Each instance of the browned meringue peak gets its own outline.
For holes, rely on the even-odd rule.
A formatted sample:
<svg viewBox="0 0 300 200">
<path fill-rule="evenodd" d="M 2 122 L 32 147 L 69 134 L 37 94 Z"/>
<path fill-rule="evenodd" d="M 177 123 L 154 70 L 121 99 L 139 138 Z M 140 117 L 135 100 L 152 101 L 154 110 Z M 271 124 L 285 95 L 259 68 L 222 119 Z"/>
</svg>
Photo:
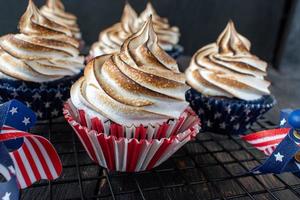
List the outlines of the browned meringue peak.
<svg viewBox="0 0 300 200">
<path fill-rule="evenodd" d="M 77 19 L 75 15 L 72 14 L 65 11 L 65 8 L 61 0 L 47 0 L 46 4 L 40 9 L 41 13 L 49 19 L 59 24 L 67 27 L 72 33 L 73 37 L 74 37 L 77 39 L 81 39 L 81 35 L 79 27 L 77 23 Z"/>
<path fill-rule="evenodd" d="M 108 28 L 100 32 L 98 41 L 93 44 L 91 48 L 90 53 L 93 57 L 95 57 L 99 55 L 108 54 L 114 53 L 119 51 L 121 46 L 127 37 L 131 36 L 130 35 L 138 30 L 139 24 L 137 14 L 128 2 L 126 2 L 120 22 L 119 22 Z"/>
<path fill-rule="evenodd" d="M 160 17 L 155 10 L 150 2 L 148 2 L 146 7 L 144 11 L 140 14 L 139 18 L 142 24 L 143 23 L 144 23 L 151 14 L 152 16 L 154 28 L 154 29 L 158 36 L 159 44 L 166 50 L 171 50 L 175 44 L 176 45 L 178 43 L 180 35 L 178 27 L 172 26 L 174 27 L 171 27 L 168 21 L 168 19 Z"/>
<path fill-rule="evenodd" d="M 263 95 L 270 94 L 269 88 L 270 82 L 264 80 L 264 76 L 266 76 L 267 63 L 250 53 L 251 43 L 245 38 L 236 32 L 233 22 L 229 21 L 224 31 L 221 33 L 216 42 L 205 46 L 196 52 L 192 58 L 189 68 L 186 70 L 187 82 L 195 89 L 207 96 L 215 96 L 234 97 L 245 100 L 253 100 L 258 99 Z"/>
<path fill-rule="evenodd" d="M 1 57 L 2 62 L 0 65 L 0 71 L 11 78 L 16 79 L 35 82 L 45 82 L 50 81 L 64 77 L 74 75 L 80 72 L 83 67 L 84 58 L 79 56 L 78 43 L 71 35 L 70 31 L 63 26 L 56 23 L 41 15 L 40 12 L 31 0 L 29 0 L 28 6 L 20 21 L 19 26 L 21 34 L 10 34 L 0 37 Z"/>
<path fill-rule="evenodd" d="M 117 123 L 129 126 L 133 125 L 162 123 L 169 119 L 178 118 L 188 105 L 185 99 L 185 93 L 189 88 L 185 83 L 184 74 L 179 72 L 176 62 L 167 54 L 161 49 L 157 43 L 157 37 L 152 26 L 151 17 L 138 32 L 134 34 L 126 40 L 122 46 L 121 52 L 110 55 L 105 55 L 94 58 L 85 68 L 84 77 L 75 83 L 71 90 L 71 99 L 73 104 L 79 109 L 85 109 L 91 115 L 98 116 L 102 119 L 109 119 Z"/>
</svg>

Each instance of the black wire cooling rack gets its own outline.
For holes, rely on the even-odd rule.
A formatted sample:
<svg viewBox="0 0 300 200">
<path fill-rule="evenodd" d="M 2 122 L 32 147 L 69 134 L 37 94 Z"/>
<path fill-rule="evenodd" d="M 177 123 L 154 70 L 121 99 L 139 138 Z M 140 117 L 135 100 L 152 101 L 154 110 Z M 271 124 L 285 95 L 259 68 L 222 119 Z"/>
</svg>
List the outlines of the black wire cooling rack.
<svg viewBox="0 0 300 200">
<path fill-rule="evenodd" d="M 182 199 L 186 200 L 191 199 L 239 199 L 243 200 L 250 199 L 300 199 L 300 179 L 291 173 L 287 173 L 279 175 L 245 175 L 247 171 L 263 161 L 264 155 L 244 142 L 239 137 L 220 135 L 208 132 L 198 134 L 196 140 L 187 144 L 168 160 L 158 167 L 151 171 L 135 173 L 111 173 L 92 162 L 89 158 L 84 149 L 71 128 L 63 119 L 46 123 L 39 123 L 32 132 L 42 134 L 50 140 L 57 150 L 63 163 L 63 172 L 60 178 L 54 181 L 41 181 L 26 189 L 21 192 L 21 199 L 31 200 L 34 199 L 48 199 L 52 200 L 65 199 L 106 199 L 110 200 L 119 199 L 125 200 L 142 199 L 153 199 L 157 200 L 162 199 Z M 261 119 L 258 123 L 254 124 L 251 131 L 273 128 L 276 126 L 265 119 Z"/>
</svg>

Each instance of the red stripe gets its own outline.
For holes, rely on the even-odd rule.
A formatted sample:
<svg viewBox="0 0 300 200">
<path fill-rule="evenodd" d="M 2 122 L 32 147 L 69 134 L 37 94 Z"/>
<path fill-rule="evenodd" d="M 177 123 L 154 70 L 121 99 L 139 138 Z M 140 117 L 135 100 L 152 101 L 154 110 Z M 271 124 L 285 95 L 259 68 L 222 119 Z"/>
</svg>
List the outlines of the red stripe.
<svg viewBox="0 0 300 200">
<path fill-rule="evenodd" d="M 37 138 L 41 143 L 45 149 L 51 161 L 51 162 L 53 165 L 57 174 L 59 175 L 62 171 L 62 165 L 60 160 L 55 149 L 54 148 L 50 143 L 49 141 L 45 139 L 40 137 L 38 139 L 36 136 L 36 140 Z"/>
<path fill-rule="evenodd" d="M 33 136 L 30 134 L 25 132 L 19 131 L 15 131 L 17 132 L 5 133 L 1 133 L 0 136 L 0 141 L 4 141 L 14 139 L 20 138 L 28 136 Z"/>
<path fill-rule="evenodd" d="M 104 155 L 106 161 L 107 167 L 110 170 L 115 170 L 114 153 L 114 149 L 110 147 L 114 145 L 110 144 L 112 143 L 112 137 L 109 137 L 109 139 L 105 138 L 103 133 L 97 137 L 99 145 L 100 145 Z"/>
<path fill-rule="evenodd" d="M 76 130 L 75 132 L 77 135 L 85 145 L 85 148 L 87 152 L 89 152 L 93 160 L 96 161 L 96 156 L 92 145 L 89 139 L 88 134 L 84 129 L 85 128 L 79 128 L 82 127 L 78 124 L 77 124 L 73 126 L 72 127 Z"/>
<path fill-rule="evenodd" d="M 80 110 L 78 111 L 81 125 L 87 127 L 87 123 L 86 119 L 85 112 L 84 110 Z"/>
<path fill-rule="evenodd" d="M 32 184 L 30 180 L 29 175 L 28 175 L 25 167 L 22 161 L 22 159 L 18 151 L 14 151 L 13 153 L 12 151 L 13 157 L 14 155 L 15 160 L 17 163 L 19 169 L 22 175 L 25 182 L 26 186 L 28 186 Z"/>
<path fill-rule="evenodd" d="M 255 140 L 266 137 L 273 136 L 277 135 L 286 134 L 289 132 L 290 128 L 280 128 L 278 129 L 266 130 L 258 132 L 253 133 L 243 136 L 242 135 L 242 139 L 247 140 L 245 141 L 250 141 Z"/>
<path fill-rule="evenodd" d="M 136 140 L 130 140 L 132 141 L 128 144 L 127 159 L 126 171 L 130 172 L 134 172 L 134 170 L 135 170 L 139 155 L 144 142 L 146 141 L 144 140 L 140 143 Z"/>
<path fill-rule="evenodd" d="M 283 139 L 284 138 L 279 138 L 281 139 L 278 139 L 270 141 L 263 142 L 255 144 L 252 144 L 253 146 L 258 147 L 263 147 L 271 145 L 279 144 Z"/>
<path fill-rule="evenodd" d="M 171 143 L 172 145 L 172 140 L 170 140 L 164 139 L 163 143 L 152 158 L 148 165 L 146 169 L 149 170 L 153 168 L 156 163 L 165 151 L 169 146 Z"/>
<path fill-rule="evenodd" d="M 30 142 L 34 149 L 38 157 L 38 158 L 40 161 L 43 169 L 48 179 L 52 180 L 53 178 L 53 177 L 47 164 L 46 160 L 45 160 L 41 151 L 38 146 L 34 141 L 35 140 L 31 140 L 33 139 L 29 137 L 30 138 L 27 138 L 29 142 Z M 46 177 L 42 177 L 45 178 L 46 178 Z"/>
<path fill-rule="evenodd" d="M 41 176 L 36 165 L 32 156 L 28 148 L 26 143 L 28 142 L 24 142 L 24 146 L 23 144 L 22 147 L 20 148 L 22 148 L 27 159 L 29 163 L 31 168 L 30 170 L 34 172 L 35 180 L 36 181 L 41 179 Z"/>
</svg>

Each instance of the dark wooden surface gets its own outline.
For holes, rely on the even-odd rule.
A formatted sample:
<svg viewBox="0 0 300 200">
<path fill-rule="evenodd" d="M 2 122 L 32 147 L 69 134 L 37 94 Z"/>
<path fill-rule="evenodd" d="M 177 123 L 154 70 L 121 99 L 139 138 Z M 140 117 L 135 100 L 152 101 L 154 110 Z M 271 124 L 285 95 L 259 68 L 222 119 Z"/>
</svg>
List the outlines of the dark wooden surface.
<svg viewBox="0 0 300 200">
<path fill-rule="evenodd" d="M 229 0 L 224 1 L 218 0 L 151 0 L 160 15 L 167 17 L 172 25 L 176 25 L 180 28 L 182 35 L 180 43 L 185 47 L 185 54 L 192 55 L 197 49 L 206 44 L 215 41 L 220 32 L 221 32 L 230 18 L 236 23 L 238 31 L 249 39 L 253 45 L 253 52 L 264 59 L 271 61 L 277 40 L 280 23 L 283 19 L 283 11 L 285 3 L 289 0 Z M 99 31 L 119 21 L 125 0 L 63 0 L 67 9 L 78 16 L 80 26 L 83 33 L 83 37 L 86 41 L 88 45 L 97 40 Z M 27 5 L 27 0 L 0 0 L 1 5 L 0 8 L 0 35 L 13 32 L 17 32 L 17 24 Z M 139 13 L 145 8 L 146 0 L 128 0 Z M 42 5 L 45 0 L 34 0 L 38 5 Z"/>
<path fill-rule="evenodd" d="M 190 142 L 181 149 L 170 159 L 152 171 L 132 174 L 122 173 L 108 173 L 102 168 L 92 163 L 70 127 L 62 121 L 50 125 L 38 125 L 35 131 L 42 132 L 52 141 L 59 153 L 63 163 L 64 168 L 62 176 L 49 184 L 45 180 L 22 192 L 21 198 L 26 200 L 37 199 L 120 199 L 124 200 L 143 199 L 157 200 L 174 199 L 192 199 L 237 199 L 241 200 L 256 199 L 274 199 L 291 200 L 300 199 L 300 179 L 289 172 L 279 175 L 244 175 L 247 171 L 255 166 L 265 158 L 262 153 L 254 149 L 237 137 L 226 136 L 209 133 L 199 134 L 196 141 Z M 299 88 L 299 77 L 287 73 L 279 74 L 271 69 L 269 78 L 273 81 L 272 90 L 278 101 L 277 106 L 267 114 L 267 118 L 253 125 L 251 131 L 274 127 L 278 123 L 277 118 L 279 109 L 286 107 L 299 107 L 299 90 L 293 90 Z M 183 69 L 188 63 L 188 57 L 181 57 L 179 61 Z"/>
</svg>

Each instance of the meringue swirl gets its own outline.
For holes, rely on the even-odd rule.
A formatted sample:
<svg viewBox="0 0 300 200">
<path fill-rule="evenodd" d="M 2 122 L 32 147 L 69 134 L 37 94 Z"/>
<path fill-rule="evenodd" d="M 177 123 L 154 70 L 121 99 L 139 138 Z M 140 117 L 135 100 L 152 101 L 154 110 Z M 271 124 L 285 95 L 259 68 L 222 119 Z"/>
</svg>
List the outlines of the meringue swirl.
<svg viewBox="0 0 300 200">
<path fill-rule="evenodd" d="M 189 88 L 185 83 L 185 75 L 179 71 L 176 61 L 172 58 L 158 45 L 157 36 L 153 29 L 151 18 L 149 18 L 138 32 L 126 39 L 119 53 L 97 57 L 88 63 L 85 69 L 84 76 L 79 79 L 71 88 L 71 101 L 77 109 L 84 109 L 89 115 L 96 116 L 104 120 L 109 119 L 120 124 L 129 126 L 133 125 L 138 126 L 141 124 L 145 125 L 165 122 L 166 120 L 171 119 L 178 118 L 183 111 L 187 108 L 188 104 L 185 100 L 185 93 Z"/>
<path fill-rule="evenodd" d="M 186 72 L 187 81 L 190 86 L 206 96 L 217 96 L 242 99 L 243 100 L 255 100 L 260 98 L 264 95 L 270 94 L 269 88 L 270 82 L 263 79 L 266 75 L 267 63 L 250 53 L 251 44 L 248 39 L 237 33 L 237 32 L 232 21 L 230 20 L 225 29 L 218 38 L 216 42 L 205 46 L 196 52 L 193 56 L 189 66 Z"/>
<path fill-rule="evenodd" d="M 78 74 L 84 66 L 83 64 L 84 60 L 83 56 L 79 56 L 79 44 L 77 40 L 73 38 L 70 30 L 66 27 L 56 23 L 43 16 L 34 4 L 32 0 L 29 0 L 28 6 L 19 23 L 20 34 L 8 34 L 0 38 L 0 67 L 1 77 L 34 82 L 46 82 L 56 80 L 64 77 Z"/>
<path fill-rule="evenodd" d="M 167 18 L 160 17 L 155 10 L 150 2 L 148 2 L 146 7 L 144 11 L 140 14 L 139 19 L 143 24 L 151 14 L 152 16 L 154 29 L 157 34 L 158 38 L 159 45 L 165 50 L 172 50 L 172 49 L 179 41 L 180 34 L 179 31 L 178 27 L 174 26 L 171 27 L 169 23 Z"/>
<path fill-rule="evenodd" d="M 139 26 L 138 22 L 138 18 L 137 14 L 127 1 L 126 2 L 121 19 L 121 21 L 106 29 L 101 32 L 100 32 L 98 41 L 93 44 L 90 51 L 90 56 L 94 57 L 105 54 L 109 54 L 117 52 L 120 50 L 121 46 L 125 40 L 126 39 L 132 34 L 137 31 Z"/>
<path fill-rule="evenodd" d="M 58 24 L 65 26 L 72 32 L 73 37 L 80 41 L 81 38 L 81 33 L 79 27 L 77 23 L 77 17 L 74 15 L 70 13 L 66 12 L 63 3 L 60 1 L 62 0 L 47 0 L 46 4 L 45 5 L 41 7 L 40 12 L 49 19 L 57 23 Z"/>
</svg>

